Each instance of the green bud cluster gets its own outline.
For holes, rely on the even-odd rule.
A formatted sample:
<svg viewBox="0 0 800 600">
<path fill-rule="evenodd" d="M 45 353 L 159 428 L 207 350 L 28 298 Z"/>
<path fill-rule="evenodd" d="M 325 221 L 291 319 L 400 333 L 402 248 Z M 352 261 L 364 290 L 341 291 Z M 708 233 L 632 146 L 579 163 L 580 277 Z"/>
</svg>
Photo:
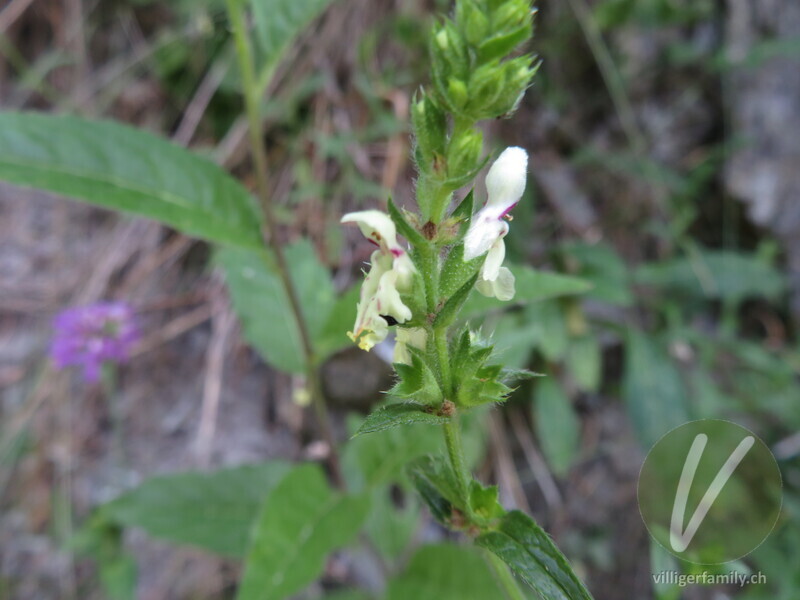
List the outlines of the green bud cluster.
<svg viewBox="0 0 800 600">
<path fill-rule="evenodd" d="M 527 55 L 507 60 L 508 55 L 531 36 L 533 13 L 527 0 L 459 0 L 452 19 L 445 19 L 435 27 L 431 40 L 433 86 L 437 98 L 447 110 L 456 116 L 473 122 L 498 117 L 513 111 L 535 73 L 534 56 Z"/>
<path fill-rule="evenodd" d="M 509 115 L 515 110 L 530 84 L 538 66 L 534 55 L 528 54 L 513 56 L 531 36 L 534 13 L 528 0 L 458 0 L 452 18 L 445 18 L 435 25 L 430 37 L 430 53 L 432 65 L 432 87 L 428 90 L 421 90 L 414 99 L 412 107 L 412 122 L 416 138 L 415 157 L 419 173 L 418 200 L 424 219 L 439 223 L 444 217 L 452 192 L 470 182 L 484 165 L 483 154 L 483 135 L 474 127 L 478 121 Z"/>
</svg>

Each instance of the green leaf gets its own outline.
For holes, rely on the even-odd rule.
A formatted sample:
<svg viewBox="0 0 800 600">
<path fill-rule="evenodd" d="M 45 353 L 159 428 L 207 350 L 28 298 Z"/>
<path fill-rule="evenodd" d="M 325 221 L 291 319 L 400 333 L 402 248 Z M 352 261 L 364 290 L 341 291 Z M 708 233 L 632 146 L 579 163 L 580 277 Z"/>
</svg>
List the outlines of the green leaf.
<svg viewBox="0 0 800 600">
<path fill-rule="evenodd" d="M 447 298 L 444 304 L 437 314 L 432 325 L 435 329 L 449 326 L 459 315 L 461 309 L 474 287 L 478 277 L 478 273 L 476 273 L 453 294 Z"/>
<path fill-rule="evenodd" d="M 257 36 L 256 42 L 265 70 L 271 70 L 281 59 L 295 37 L 301 33 L 331 2 L 331 0 L 250 0 Z"/>
<path fill-rule="evenodd" d="M 569 343 L 569 335 L 567 323 L 562 305 L 555 300 L 532 303 L 524 309 L 524 318 L 537 325 L 535 333 L 531 336 L 537 348 L 548 361 L 553 362 L 563 359 L 567 351 Z"/>
<path fill-rule="evenodd" d="M 397 382 L 387 393 L 392 396 L 416 401 L 428 405 L 436 405 L 442 401 L 442 391 L 435 375 L 428 365 L 421 350 L 409 345 L 407 349 L 411 357 L 412 364 L 395 363 L 394 365 L 398 378 Z"/>
<path fill-rule="evenodd" d="M 351 287 L 337 298 L 333 304 L 321 332 L 318 337 L 317 350 L 320 357 L 327 357 L 344 348 L 352 346 L 353 342 L 347 336 L 347 332 L 353 329 L 357 310 L 357 304 L 360 298 L 361 285 L 359 284 Z"/>
<path fill-rule="evenodd" d="M 46 190 L 83 201 L 160 221 L 190 235 L 220 243 L 252 248 L 261 248 L 260 216 L 248 191 L 216 164 L 149 133 L 109 121 L 91 121 L 76 117 L 11 112 L 0 114 L 0 179 L 23 186 Z"/>
<path fill-rule="evenodd" d="M 732 302 L 739 302 L 746 298 L 757 297 L 774 300 L 780 297 L 786 290 L 786 280 L 775 268 L 752 255 L 730 251 L 698 251 L 689 258 L 681 258 L 643 266 L 635 272 L 635 281 L 641 285 L 651 286 L 699 299 L 723 299 Z"/>
<path fill-rule="evenodd" d="M 390 197 L 387 204 L 388 206 L 388 212 L 399 234 L 406 238 L 411 246 L 417 246 L 429 243 L 419 231 L 410 224 L 401 210 L 395 204 Z"/>
<path fill-rule="evenodd" d="M 389 486 L 383 486 L 373 490 L 370 513 L 365 525 L 366 532 L 372 542 L 387 562 L 391 564 L 399 561 L 413 539 L 420 526 L 421 511 L 419 502 L 413 494 L 404 494 L 400 507 L 394 500 L 395 493 L 393 488 Z"/>
<path fill-rule="evenodd" d="M 306 370 L 301 336 L 294 319 L 290 303 L 280 279 L 267 254 L 234 248 L 223 248 L 216 253 L 216 261 L 223 267 L 234 307 L 240 319 L 246 339 L 257 349 L 266 362 L 284 371 L 301 374 Z M 333 285 L 328 271 L 319 261 L 311 244 L 306 239 L 288 246 L 285 250 L 286 258 L 312 341 L 319 347 L 328 339 L 326 331 L 328 317 L 336 303 Z"/>
<path fill-rule="evenodd" d="M 386 600 L 484 600 L 506 598 L 505 593 L 496 580 L 480 551 L 474 548 L 457 546 L 452 544 L 438 544 L 424 546 L 418 550 L 403 573 L 388 582 Z"/>
<path fill-rule="evenodd" d="M 238 600 L 281 600 L 302 590 L 322 573 L 325 559 L 330 552 L 348 544 L 358 532 L 368 513 L 369 507 L 369 495 L 353 496 L 338 494 L 331 489 L 319 465 L 307 464 L 295 468 L 276 486 L 265 502 L 253 535 L 253 543 L 248 553 L 243 576 L 237 596 Z"/>
<path fill-rule="evenodd" d="M 499 502 L 499 488 L 496 486 L 484 486 L 476 480 L 470 481 L 470 505 L 479 522 L 490 523 L 500 518 L 506 514 L 505 510 Z"/>
<path fill-rule="evenodd" d="M 568 265 L 574 265 L 576 269 L 576 275 L 592 284 L 593 289 L 586 293 L 588 297 L 612 304 L 623 306 L 630 306 L 634 300 L 630 287 L 630 271 L 626 264 L 612 246 L 601 243 L 592 244 L 576 242 L 562 245 L 565 260 Z"/>
<path fill-rule="evenodd" d="M 355 435 L 372 433 L 404 425 L 421 423 L 438 425 L 449 421 L 448 417 L 440 416 L 431 411 L 430 407 L 414 402 L 404 402 L 391 404 L 378 408 L 368 415 Z"/>
<path fill-rule="evenodd" d="M 530 517 L 519 511 L 514 510 L 505 515 L 497 529 L 480 535 L 475 541 L 477 545 L 485 548 L 498 556 L 511 567 L 514 572 L 536 591 L 542 600 L 592 600 L 590 594 L 575 574 L 565 558 L 549 537 Z"/>
<path fill-rule="evenodd" d="M 578 278 L 549 272 L 538 271 L 526 266 L 516 266 L 508 265 L 516 280 L 516 293 L 514 299 L 509 302 L 504 302 L 475 293 L 472 294 L 465 304 L 461 312 L 461 318 L 465 319 L 494 310 L 501 310 L 510 306 L 534 302 L 557 297 L 574 295 L 586 292 L 591 288 L 590 284 Z"/>
<path fill-rule="evenodd" d="M 585 335 L 570 341 L 566 355 L 566 364 L 575 382 L 581 390 L 589 392 L 596 392 L 600 383 L 601 366 L 602 358 L 601 351 L 597 338 L 591 335 Z"/>
<path fill-rule="evenodd" d="M 537 434 L 544 454 L 553 471 L 558 475 L 562 476 L 566 474 L 571 466 L 578 452 L 580 439 L 580 423 L 568 398 L 557 381 L 552 378 L 546 378 L 538 382 L 534 391 L 535 396 L 534 407 L 534 420 Z"/>
<path fill-rule="evenodd" d="M 433 456 L 427 455 L 408 463 L 406 470 L 410 480 L 436 520 L 448 527 L 456 527 L 460 525 L 453 522 L 454 509 L 459 510 L 461 514 L 465 514 L 465 507 L 459 495 L 458 486 L 454 478 L 452 470 L 449 465 L 442 456 Z"/>
<path fill-rule="evenodd" d="M 632 328 L 628 331 L 625 347 L 625 371 L 623 385 L 623 395 L 628 413 L 640 442 L 647 450 L 664 434 L 689 420 L 686 393 L 680 374 L 665 351 L 642 332 Z"/>
<path fill-rule="evenodd" d="M 108 519 L 125 526 L 142 528 L 153 536 L 177 543 L 195 546 L 226 556 L 239 557 L 245 554 L 250 530 L 266 495 L 289 470 L 288 463 L 276 462 L 225 469 L 209 473 L 182 473 L 152 478 L 101 508 Z"/>
<path fill-rule="evenodd" d="M 359 436 L 352 439 L 345 445 L 342 457 L 344 473 L 348 483 L 348 489 L 361 490 L 369 486 L 374 486 L 396 481 L 401 478 L 403 468 L 410 461 L 422 455 L 439 452 L 443 447 L 443 436 L 438 427 L 398 427 L 379 431 L 367 436 Z"/>
</svg>

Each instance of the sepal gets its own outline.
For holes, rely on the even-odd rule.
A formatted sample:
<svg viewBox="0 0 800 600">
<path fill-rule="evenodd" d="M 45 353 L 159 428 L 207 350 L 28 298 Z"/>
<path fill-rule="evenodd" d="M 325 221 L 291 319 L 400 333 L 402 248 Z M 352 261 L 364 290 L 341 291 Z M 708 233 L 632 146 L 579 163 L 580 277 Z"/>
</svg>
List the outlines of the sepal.
<svg viewBox="0 0 800 600">
<path fill-rule="evenodd" d="M 439 405 L 443 400 L 443 394 L 436 376 L 427 364 L 425 354 L 417 348 L 409 346 L 408 350 L 411 360 L 411 364 L 395 363 L 394 366 L 398 379 L 395 384 L 387 393 L 392 396 L 415 401 L 425 405 Z"/>
</svg>

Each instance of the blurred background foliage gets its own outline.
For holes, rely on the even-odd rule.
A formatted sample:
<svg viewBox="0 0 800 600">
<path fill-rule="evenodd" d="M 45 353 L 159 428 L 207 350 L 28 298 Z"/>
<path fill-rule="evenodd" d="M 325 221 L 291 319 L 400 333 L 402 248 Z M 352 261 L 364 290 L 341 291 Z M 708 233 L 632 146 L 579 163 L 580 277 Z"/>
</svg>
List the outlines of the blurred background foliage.
<svg viewBox="0 0 800 600">
<path fill-rule="evenodd" d="M 800 312 L 800 6 L 792 0 L 539 0 L 533 49 L 544 61 L 514 120 L 497 120 L 486 128 L 495 150 L 517 144 L 531 152 L 531 179 L 507 243 L 512 261 L 588 281 L 589 290 L 538 287 L 512 305 L 476 308 L 506 365 L 548 375 L 520 387 L 503 407 L 471 419 L 468 437 L 472 463 L 483 480 L 499 483 L 504 504 L 531 511 L 573 561 L 597 598 L 795 598 L 800 585 L 795 559 L 800 553 L 800 349 L 796 328 Z M 156 598 L 232 597 L 248 533 L 264 495 L 288 469 L 284 461 L 319 457 L 319 442 L 299 399 L 297 350 L 282 332 L 282 301 L 276 282 L 227 277 L 244 334 L 265 361 L 243 345 L 214 265 L 236 260 L 226 250 L 212 262 L 207 246 L 161 227 L 0 185 L 0 412 L 2 419 L 0 598 L 127 597 Z M 446 0 L 297 0 L 293 3 L 253 3 L 254 28 L 266 74 L 262 111 L 271 180 L 296 277 L 328 360 L 323 367 L 326 391 L 344 439 L 391 381 L 380 351 L 367 355 L 348 347 L 344 332 L 350 326 L 353 291 L 368 253 L 337 221 L 347 210 L 413 202 L 407 106 L 417 86 L 429 79 L 424 41 L 434 13 L 450 9 Z M 237 70 L 221 0 L 6 1 L 0 9 L 0 103 L 4 109 L 34 109 L 112 118 L 160 133 L 209 156 L 252 184 Z M 766 573 L 768 584 L 743 589 L 653 585 L 651 572 L 669 567 L 693 572 L 650 542 L 636 507 L 636 477 L 646 450 L 671 427 L 697 418 L 726 418 L 750 427 L 774 450 L 784 477 L 784 511 L 772 537 L 734 568 Z M 439 449 L 438 433 L 420 426 L 359 437 L 347 444 L 343 459 L 348 484 L 374 495 L 364 534 L 350 553 L 336 554 L 325 566 L 322 582 L 302 597 L 363 597 L 349 588 L 378 589 L 393 575 L 386 597 L 408 598 L 423 580 L 438 598 L 493 592 L 495 583 L 477 565 L 461 589 L 441 584 L 434 575 L 477 559 L 469 548 L 421 546 L 445 541 L 411 494 L 400 468 L 406 460 Z M 113 427 L 103 398 L 41 364 L 51 315 L 67 304 L 106 296 L 131 299 L 151 332 L 122 378 L 118 401 L 125 420 L 126 465 L 122 472 L 106 459 Z M 209 439 L 203 413 L 216 381 L 221 405 Z M 153 475 L 267 460 L 270 464 L 151 479 Z M 176 477 L 190 477 L 191 498 L 175 493 Z M 214 520 L 236 501 L 240 520 Z M 293 19 L 303 31 L 295 40 L 289 33 Z"/>
</svg>

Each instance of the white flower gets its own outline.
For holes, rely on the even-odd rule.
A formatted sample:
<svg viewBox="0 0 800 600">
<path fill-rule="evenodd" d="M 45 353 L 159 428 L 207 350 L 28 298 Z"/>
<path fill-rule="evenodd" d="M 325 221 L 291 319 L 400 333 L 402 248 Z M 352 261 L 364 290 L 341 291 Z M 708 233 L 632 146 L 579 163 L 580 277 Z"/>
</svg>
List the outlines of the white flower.
<svg viewBox="0 0 800 600">
<path fill-rule="evenodd" d="M 464 261 L 470 261 L 486 253 L 485 260 L 481 268 L 480 277 L 476 287 L 480 293 L 506 301 L 514 297 L 514 276 L 507 268 L 501 266 L 505 255 L 504 236 L 508 233 L 509 225 L 503 219 L 520 200 L 525 188 L 527 167 L 527 153 L 520 147 L 509 147 L 501 154 L 490 169 L 486 177 L 487 201 L 483 208 L 474 215 L 464 240 Z"/>
<path fill-rule="evenodd" d="M 411 364 L 411 355 L 408 348 L 410 346 L 421 350 L 425 348 L 427 337 L 427 333 L 425 329 L 421 327 L 408 327 L 406 328 L 398 328 L 396 334 L 393 361 L 395 363 Z"/>
<path fill-rule="evenodd" d="M 346 214 L 340 222 L 358 224 L 364 236 L 379 248 L 373 252 L 370 260 L 371 268 L 362 285 L 354 330 L 347 335 L 363 349 L 367 351 L 387 337 L 389 324 L 387 317 L 401 324 L 411 319 L 411 311 L 401 300 L 400 293 L 409 290 L 416 269 L 406 251 L 397 241 L 395 226 L 388 215 L 376 210 L 369 210 Z"/>
</svg>

